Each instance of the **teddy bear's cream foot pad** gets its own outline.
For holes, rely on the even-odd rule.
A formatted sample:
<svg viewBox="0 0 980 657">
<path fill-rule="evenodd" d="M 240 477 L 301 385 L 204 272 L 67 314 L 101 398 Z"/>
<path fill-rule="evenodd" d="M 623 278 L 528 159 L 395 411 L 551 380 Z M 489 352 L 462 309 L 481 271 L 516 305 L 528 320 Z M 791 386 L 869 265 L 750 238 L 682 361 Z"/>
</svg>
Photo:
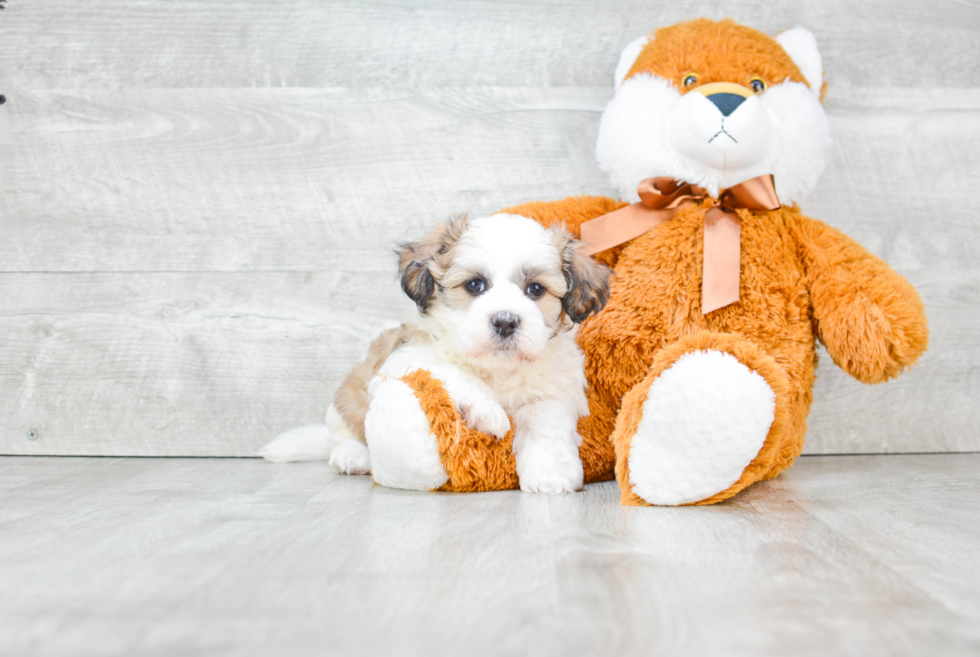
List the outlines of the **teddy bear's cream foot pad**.
<svg viewBox="0 0 980 657">
<path fill-rule="evenodd" d="M 365 433 L 370 450 L 372 474 L 377 483 L 387 487 L 418 490 L 432 490 L 445 484 L 449 478 L 439 455 L 436 436 L 431 432 L 428 420 L 411 388 L 403 381 L 390 379 L 381 382 L 374 387 L 372 399 L 365 418 Z"/>
<path fill-rule="evenodd" d="M 652 383 L 642 409 L 642 417 L 630 445 L 629 460 L 630 482 L 635 493 L 649 503 L 656 505 L 676 505 L 697 502 L 723 491 L 735 483 L 762 447 L 774 418 L 775 398 L 773 390 L 761 376 L 749 369 L 730 354 L 718 351 L 696 351 L 683 356 Z"/>
</svg>

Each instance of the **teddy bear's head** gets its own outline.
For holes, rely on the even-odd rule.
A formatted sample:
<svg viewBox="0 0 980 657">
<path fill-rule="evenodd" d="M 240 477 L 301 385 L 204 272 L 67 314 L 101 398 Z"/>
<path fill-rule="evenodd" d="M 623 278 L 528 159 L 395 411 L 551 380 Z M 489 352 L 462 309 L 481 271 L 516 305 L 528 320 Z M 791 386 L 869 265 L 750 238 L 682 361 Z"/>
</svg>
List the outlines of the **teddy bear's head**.
<svg viewBox="0 0 980 657">
<path fill-rule="evenodd" d="M 796 27 L 774 38 L 729 20 L 700 19 L 663 28 L 626 46 L 616 70 L 616 93 L 602 115 L 596 152 L 598 161 L 625 200 L 638 201 L 637 185 L 641 180 L 656 176 L 672 177 L 704 187 L 712 195 L 755 176 L 772 173 L 781 203 L 795 204 L 812 190 L 824 168 L 831 141 L 828 122 L 821 103 L 823 69 L 815 38 L 810 32 Z"/>
</svg>

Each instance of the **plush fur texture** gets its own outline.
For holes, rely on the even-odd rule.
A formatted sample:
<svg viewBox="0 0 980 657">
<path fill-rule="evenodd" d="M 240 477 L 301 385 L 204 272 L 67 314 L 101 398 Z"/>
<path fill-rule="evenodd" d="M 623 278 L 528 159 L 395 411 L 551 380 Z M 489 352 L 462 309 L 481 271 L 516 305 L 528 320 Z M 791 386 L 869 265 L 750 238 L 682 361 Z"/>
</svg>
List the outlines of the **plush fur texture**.
<svg viewBox="0 0 980 657">
<path fill-rule="evenodd" d="M 686 353 L 671 366 L 654 378 L 642 399 L 641 417 L 629 440 L 629 485 L 639 497 L 651 503 L 674 505 L 700 501 L 734 484 L 762 447 L 774 418 L 775 394 L 763 378 L 724 351 L 694 351 Z"/>
<path fill-rule="evenodd" d="M 437 488 L 448 480 L 448 476 L 441 463 L 438 443 L 430 428 L 429 420 L 410 387 L 403 382 L 395 379 L 380 380 L 372 391 L 372 402 L 366 415 L 365 431 L 371 438 L 370 443 L 372 450 L 372 470 L 375 481 L 387 487 L 422 490 Z"/>
<path fill-rule="evenodd" d="M 618 478 L 623 504 L 710 504 L 729 498 L 751 484 L 785 471 L 802 450 L 820 339 L 838 366 L 867 384 L 889 380 L 914 364 L 927 346 L 928 334 L 922 303 L 913 287 L 884 263 L 838 231 L 803 214 L 795 204 L 812 189 L 826 162 L 831 140 L 819 98 L 824 90 L 816 41 L 805 30 L 789 32 L 782 42 L 730 21 L 699 20 L 664 28 L 627 46 L 617 72 L 625 78 L 603 116 L 596 155 L 625 200 L 583 196 L 548 203 L 532 202 L 503 211 L 532 218 L 546 226 L 564 225 L 577 236 L 581 224 L 637 200 L 636 183 L 650 176 L 671 176 L 701 185 L 714 194 L 753 175 L 773 173 L 783 208 L 767 212 L 737 211 L 741 220 L 740 301 L 705 315 L 701 315 L 702 245 L 707 201 L 688 204 L 658 228 L 595 257 L 615 271 L 606 310 L 584 322 L 577 339 L 585 353 L 589 414 L 578 421 L 584 482 Z M 513 487 L 519 466 L 508 458 L 508 445 L 475 432 L 457 431 L 461 418 L 447 403 L 438 379 L 412 385 L 435 433 L 451 490 L 489 490 Z M 738 85 L 739 105 L 726 116 L 717 100 L 697 91 L 699 86 L 722 82 Z M 720 152 L 693 142 L 712 137 L 710 130 L 731 129 L 741 151 L 726 142 Z M 712 434 L 721 431 L 737 444 L 727 447 L 711 442 Z M 708 401 L 721 415 L 704 418 Z M 669 458 L 684 462 L 672 469 Z"/>
<path fill-rule="evenodd" d="M 498 438 L 472 428 L 466 424 L 449 394 L 441 383 L 425 370 L 416 370 L 401 379 L 412 389 L 436 439 L 441 462 L 449 479 L 438 490 L 460 492 L 473 492 L 519 488 L 520 484 L 517 473 L 513 443 L 514 433 L 512 427 L 503 438 Z"/>
<path fill-rule="evenodd" d="M 762 174 L 774 174 L 778 196 L 784 205 L 796 204 L 812 190 L 825 167 L 831 141 L 829 126 L 820 102 L 796 64 L 775 41 L 751 29 L 726 21 L 701 20 L 656 31 L 654 39 L 640 52 L 629 73 L 602 116 L 596 150 L 598 162 L 625 200 L 638 203 L 637 185 L 641 180 L 654 176 L 670 177 L 700 185 L 716 198 L 721 190 Z M 752 95 L 727 117 L 697 89 L 719 82 L 736 83 L 750 93 L 752 81 L 761 81 L 766 87 L 762 93 Z M 820 61 L 814 40 L 812 55 L 799 29 L 792 41 L 797 50 Z M 723 50 L 715 50 L 722 39 L 729 44 Z M 686 87 L 687 78 L 698 80 Z"/>
</svg>

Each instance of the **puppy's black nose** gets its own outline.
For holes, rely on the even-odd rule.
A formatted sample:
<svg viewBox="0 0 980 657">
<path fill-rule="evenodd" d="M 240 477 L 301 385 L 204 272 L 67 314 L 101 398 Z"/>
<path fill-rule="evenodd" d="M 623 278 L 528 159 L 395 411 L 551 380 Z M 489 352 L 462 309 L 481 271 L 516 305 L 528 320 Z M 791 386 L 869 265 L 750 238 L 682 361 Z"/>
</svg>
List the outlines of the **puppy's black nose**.
<svg viewBox="0 0 980 657">
<path fill-rule="evenodd" d="M 508 312 L 501 312 L 494 316 L 491 321 L 494 331 L 500 336 L 506 338 L 513 334 L 519 325 L 519 318 Z"/>
</svg>

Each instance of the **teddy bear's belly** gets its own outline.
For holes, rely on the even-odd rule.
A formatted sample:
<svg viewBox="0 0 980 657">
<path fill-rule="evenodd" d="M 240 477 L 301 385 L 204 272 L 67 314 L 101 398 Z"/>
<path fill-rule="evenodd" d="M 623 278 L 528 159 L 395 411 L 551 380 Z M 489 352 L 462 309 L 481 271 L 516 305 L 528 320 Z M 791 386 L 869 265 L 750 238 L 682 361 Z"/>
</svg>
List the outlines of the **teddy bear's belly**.
<svg viewBox="0 0 980 657">
<path fill-rule="evenodd" d="M 579 341 L 587 355 L 587 367 L 591 385 L 609 388 L 615 400 L 644 377 L 660 348 L 683 337 L 705 331 L 737 333 L 754 342 L 775 358 L 803 387 L 812 379 L 815 357 L 809 295 L 795 245 L 785 225 L 784 211 L 751 216 L 742 221 L 740 299 L 737 303 L 702 316 L 700 304 L 703 230 L 700 212 L 681 212 L 668 222 L 630 243 L 623 251 L 617 263 L 609 302 L 604 311 L 584 324 Z"/>
</svg>

